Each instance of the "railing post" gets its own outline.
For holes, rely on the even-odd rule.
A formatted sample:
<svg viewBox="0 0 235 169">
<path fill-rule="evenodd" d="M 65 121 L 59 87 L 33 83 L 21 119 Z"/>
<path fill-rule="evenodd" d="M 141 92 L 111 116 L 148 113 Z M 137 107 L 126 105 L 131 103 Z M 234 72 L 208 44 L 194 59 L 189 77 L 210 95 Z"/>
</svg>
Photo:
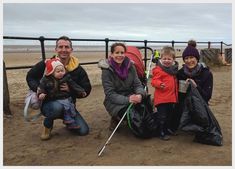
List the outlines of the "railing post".
<svg viewBox="0 0 235 169">
<path fill-rule="evenodd" d="M 223 41 L 219 42 L 221 43 L 221 57 L 223 53 L 222 49 L 223 51 Z"/>
<path fill-rule="evenodd" d="M 175 44 L 174 40 L 172 40 L 172 46 L 174 49 L 174 44 Z"/>
<path fill-rule="evenodd" d="M 212 42 L 208 41 L 208 49 L 210 49 L 211 45 L 211 43 Z"/>
<path fill-rule="evenodd" d="M 3 94 L 4 92 L 3 97 L 3 106 L 4 104 L 3 110 L 5 115 L 12 115 L 10 108 L 10 98 L 8 86 L 7 77 L 6 72 L 5 63 L 3 60 L 3 91 L 4 89 Z"/>
<path fill-rule="evenodd" d="M 106 55 L 105 55 L 107 60 L 108 57 L 108 54 L 109 50 L 108 46 L 109 40 L 108 38 L 105 38 L 105 49 Z"/>
<path fill-rule="evenodd" d="M 45 50 L 44 42 L 45 38 L 42 36 L 40 36 L 39 39 L 41 46 L 42 59 L 45 60 L 46 59 Z"/>
<path fill-rule="evenodd" d="M 145 71 L 147 67 L 147 40 L 144 40 L 145 51 L 144 49 L 145 53 L 144 60 L 145 67 Z"/>
</svg>

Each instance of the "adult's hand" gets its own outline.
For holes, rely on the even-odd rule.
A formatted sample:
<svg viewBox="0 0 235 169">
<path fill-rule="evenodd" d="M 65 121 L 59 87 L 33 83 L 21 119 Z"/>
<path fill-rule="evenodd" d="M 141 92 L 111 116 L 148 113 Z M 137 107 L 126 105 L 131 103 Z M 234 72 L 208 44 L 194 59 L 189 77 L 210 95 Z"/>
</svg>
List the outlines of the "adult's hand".
<svg viewBox="0 0 235 169">
<path fill-rule="evenodd" d="M 189 78 L 185 80 L 187 81 L 186 82 L 188 85 L 190 80 L 195 88 L 196 86 L 197 88 L 197 85 L 195 81 L 193 79 Z"/>
<path fill-rule="evenodd" d="M 129 98 L 129 102 L 132 103 L 136 104 L 141 102 L 142 100 L 142 96 L 139 94 L 132 94 L 134 95 L 130 95 Z"/>
<path fill-rule="evenodd" d="M 69 87 L 67 83 L 63 83 L 60 85 L 60 89 L 61 91 L 65 91 L 69 92 L 70 91 Z"/>
</svg>

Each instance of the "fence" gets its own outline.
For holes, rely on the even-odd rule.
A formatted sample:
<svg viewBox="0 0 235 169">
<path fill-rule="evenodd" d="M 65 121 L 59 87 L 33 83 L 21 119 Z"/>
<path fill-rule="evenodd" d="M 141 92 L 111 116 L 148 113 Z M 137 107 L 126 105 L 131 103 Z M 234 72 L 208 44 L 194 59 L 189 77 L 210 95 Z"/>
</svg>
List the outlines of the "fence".
<svg viewBox="0 0 235 169">
<path fill-rule="evenodd" d="M 119 41 L 123 42 L 127 42 L 142 43 L 143 45 L 142 49 L 144 49 L 144 59 L 145 69 L 146 67 L 148 58 L 147 57 L 147 51 L 148 49 L 153 50 L 147 45 L 152 44 L 171 44 L 172 47 L 175 47 L 175 44 L 185 44 L 188 42 L 182 41 L 173 41 L 175 40 L 169 41 L 157 41 L 139 40 L 118 40 L 106 38 L 104 39 L 71 39 L 71 41 L 83 41 L 92 42 L 90 41 L 97 42 L 105 42 L 105 57 L 108 58 L 109 48 L 109 42 L 115 42 Z M 7 36 L 3 36 L 3 39 L 25 40 L 36 40 L 40 42 L 41 48 L 42 59 L 45 60 L 46 57 L 45 46 L 44 42 L 47 41 L 55 41 L 58 39 L 56 38 L 46 38 L 42 36 L 38 37 L 40 38 L 32 37 L 19 37 Z M 211 44 L 220 44 L 220 49 L 222 55 L 223 52 L 223 46 L 231 46 L 231 44 L 227 44 L 222 41 L 220 42 L 213 42 L 207 41 L 209 42 L 197 42 L 197 44 L 207 44 L 209 49 L 211 46 Z M 19 66 L 15 67 L 6 67 L 6 69 L 25 69 L 33 67 L 31 66 Z M 99 62 L 83 62 L 85 63 L 81 63 L 81 65 L 97 64 Z"/>
<path fill-rule="evenodd" d="M 105 44 L 105 57 L 108 58 L 109 48 L 109 42 L 115 42 L 119 41 L 124 42 L 131 42 L 140 43 L 144 46 L 139 48 L 144 49 L 144 59 L 145 69 L 146 67 L 148 58 L 147 57 L 147 50 L 151 50 L 152 54 L 153 52 L 152 48 L 149 47 L 149 44 L 171 44 L 172 47 L 175 47 L 175 44 L 183 44 L 188 42 L 178 41 L 173 41 L 175 40 L 169 41 L 161 41 L 135 40 L 118 40 L 106 38 L 104 39 L 71 39 L 71 41 L 85 41 L 92 42 L 90 41 L 100 42 L 104 42 Z M 10 105 L 10 100 L 8 88 L 6 72 L 7 69 L 25 69 L 33 67 L 31 66 L 25 66 L 9 67 L 5 67 L 5 63 L 3 68 L 4 76 L 4 80 L 3 78 L 4 88 L 4 114 L 8 115 L 12 115 L 10 108 L 9 103 Z M 46 38 L 42 36 L 38 38 L 34 37 L 20 37 L 4 36 L 3 39 L 25 40 L 35 40 L 40 42 L 42 58 L 44 61 L 46 58 L 45 46 L 44 42 L 47 41 L 55 41 L 58 39 L 56 38 Z M 211 44 L 220 44 L 220 49 L 222 55 L 223 49 L 223 45 L 227 46 L 231 46 L 231 44 L 227 44 L 222 41 L 220 42 L 197 42 L 197 44 L 207 44 L 209 49 L 211 46 Z M 96 64 L 99 62 L 85 62 L 79 64 L 83 65 Z"/>
</svg>

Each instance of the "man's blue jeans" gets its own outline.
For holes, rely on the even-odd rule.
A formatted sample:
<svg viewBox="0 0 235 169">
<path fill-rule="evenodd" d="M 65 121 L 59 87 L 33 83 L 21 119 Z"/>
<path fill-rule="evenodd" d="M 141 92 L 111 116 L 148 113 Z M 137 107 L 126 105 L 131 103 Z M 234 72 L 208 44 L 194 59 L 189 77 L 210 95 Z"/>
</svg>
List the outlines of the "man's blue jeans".
<svg viewBox="0 0 235 169">
<path fill-rule="evenodd" d="M 64 108 L 63 105 L 56 101 L 50 101 L 45 103 L 44 103 L 41 109 L 42 110 L 42 114 L 45 116 L 44 122 L 44 126 L 48 128 L 52 128 L 53 127 L 53 123 L 55 119 L 63 119 Z M 77 110 L 76 109 L 77 113 L 75 119 L 77 123 L 80 127 L 79 129 L 71 129 L 71 131 L 79 135 L 87 135 L 89 132 L 89 128 L 87 124 L 83 118 Z"/>
</svg>

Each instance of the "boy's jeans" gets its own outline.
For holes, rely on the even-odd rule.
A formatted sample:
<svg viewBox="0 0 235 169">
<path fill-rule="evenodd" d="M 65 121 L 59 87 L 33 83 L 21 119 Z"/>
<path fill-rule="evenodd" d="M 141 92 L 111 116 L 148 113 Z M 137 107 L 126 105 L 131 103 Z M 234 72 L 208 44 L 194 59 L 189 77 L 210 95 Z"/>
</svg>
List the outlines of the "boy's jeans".
<svg viewBox="0 0 235 169">
<path fill-rule="evenodd" d="M 45 117 L 44 122 L 44 126 L 48 128 L 52 128 L 53 127 L 53 123 L 55 119 L 63 119 L 63 113 L 64 108 L 62 104 L 61 104 L 57 101 L 50 101 L 43 104 L 41 109 L 42 113 Z M 89 132 L 89 128 L 86 122 L 77 110 L 77 113 L 75 117 L 74 116 L 75 120 L 80 127 L 79 129 L 71 129 L 71 131 L 72 131 L 79 135 L 87 135 Z"/>
</svg>

